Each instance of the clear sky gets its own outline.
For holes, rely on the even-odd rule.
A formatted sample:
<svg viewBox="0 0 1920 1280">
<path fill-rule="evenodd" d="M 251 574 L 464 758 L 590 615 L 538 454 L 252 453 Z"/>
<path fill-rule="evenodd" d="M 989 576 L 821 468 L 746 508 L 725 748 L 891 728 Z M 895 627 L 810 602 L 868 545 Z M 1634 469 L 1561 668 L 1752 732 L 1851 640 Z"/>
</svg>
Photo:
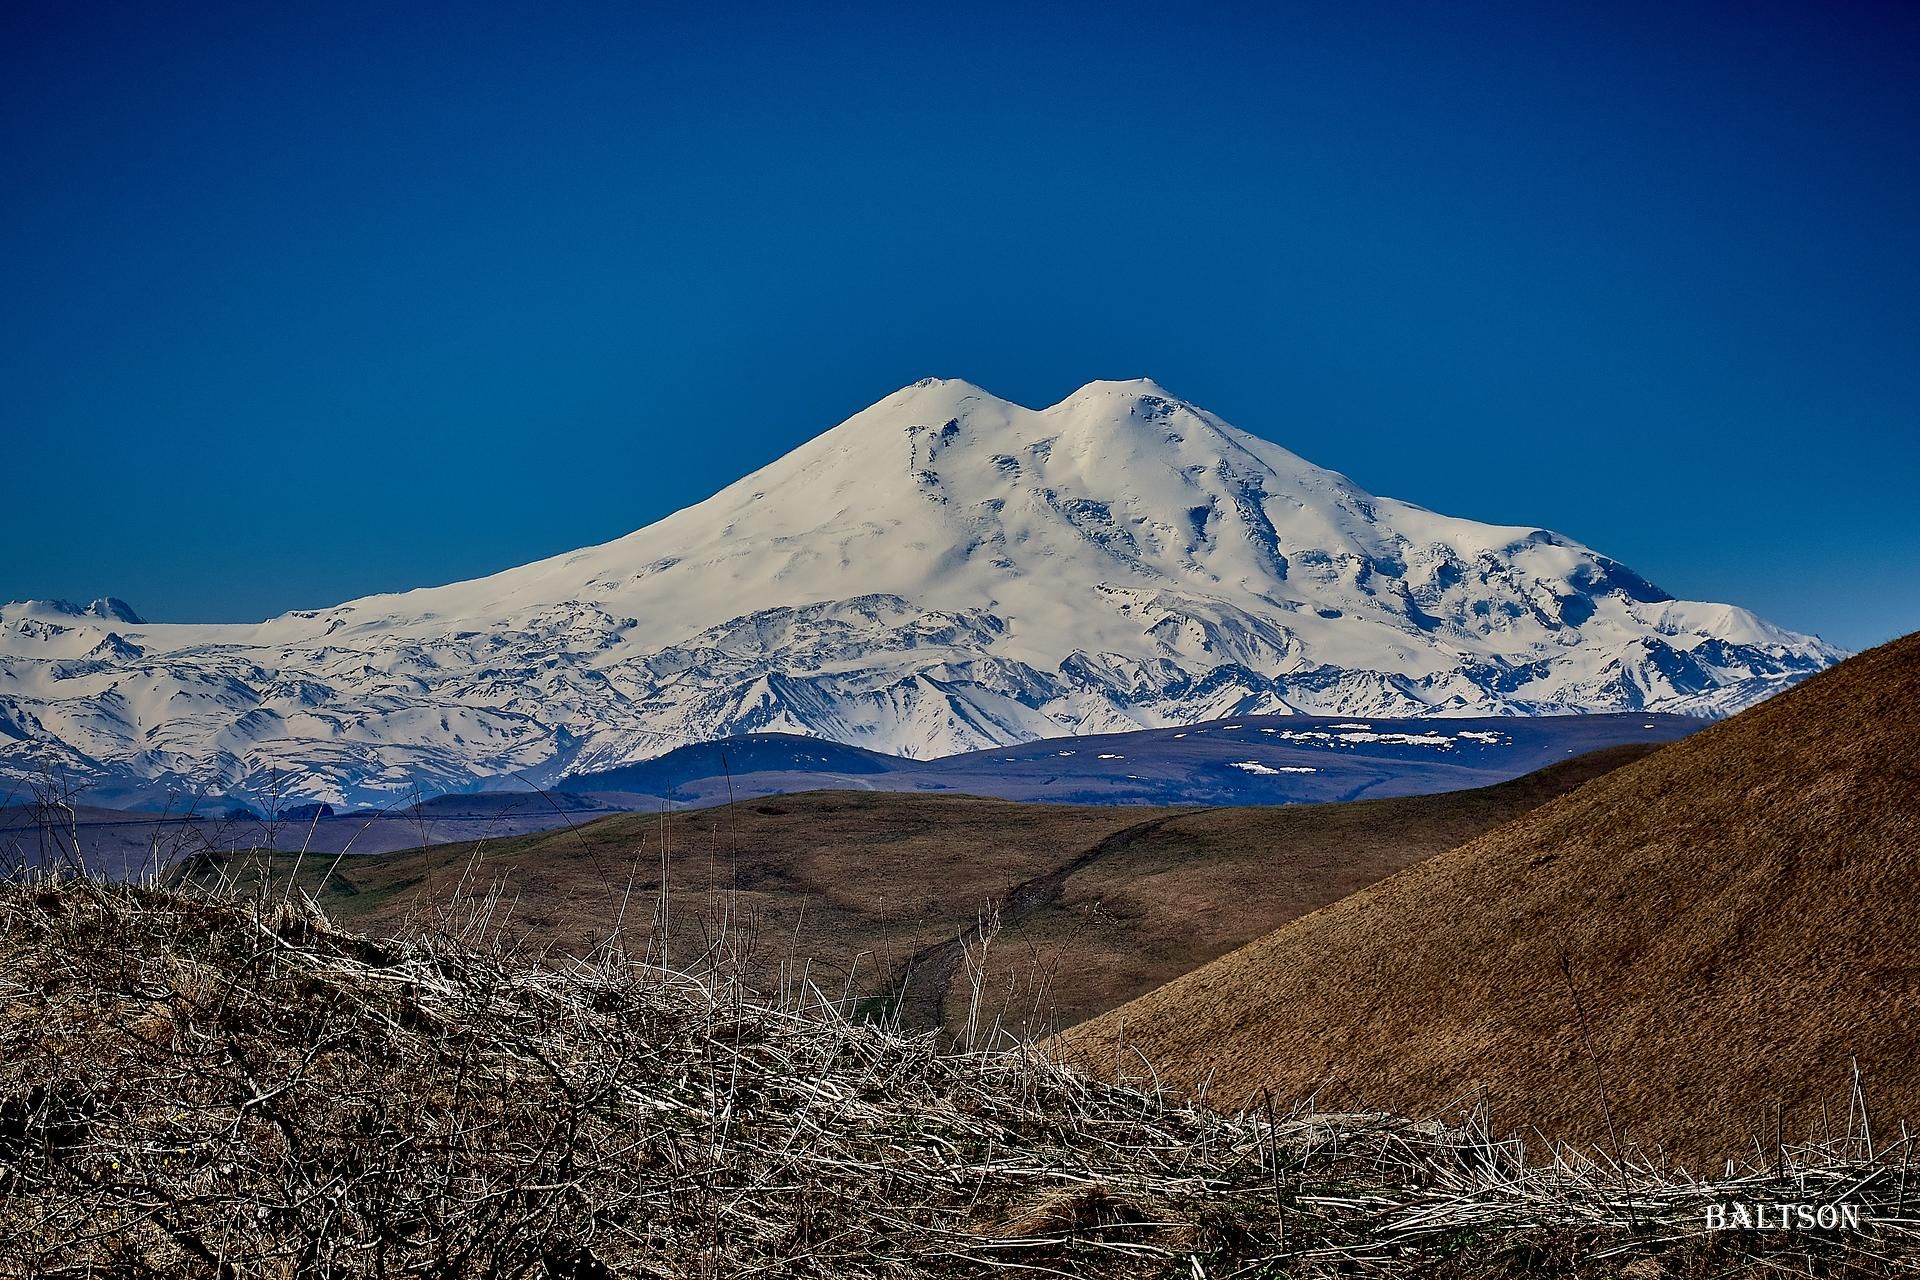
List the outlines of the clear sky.
<svg viewBox="0 0 1920 1280">
<path fill-rule="evenodd" d="M 1145 376 L 1374 490 L 1456 515 L 1555 528 L 1627 562 L 1676 595 L 1732 601 L 1857 649 L 1920 625 L 1920 5 L 1203 5 L 835 6 L 347 5 L 7 5 L 0 35 L 0 597 L 120 595 L 157 620 L 237 620 L 480 574 L 624 533 L 705 495 L 918 376 L 958 376 L 1039 406 L 1094 378 Z"/>
</svg>

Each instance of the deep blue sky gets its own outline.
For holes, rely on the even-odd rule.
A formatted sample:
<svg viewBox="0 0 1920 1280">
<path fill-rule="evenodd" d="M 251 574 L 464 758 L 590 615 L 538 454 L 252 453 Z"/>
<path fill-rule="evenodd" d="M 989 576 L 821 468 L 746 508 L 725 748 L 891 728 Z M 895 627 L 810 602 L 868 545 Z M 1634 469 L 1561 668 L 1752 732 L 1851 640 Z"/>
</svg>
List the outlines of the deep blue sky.
<svg viewBox="0 0 1920 1280">
<path fill-rule="evenodd" d="M 957 375 L 1037 406 L 1093 378 L 1144 375 L 1375 490 L 1461 516 L 1551 526 L 1624 560 L 1680 596 L 1732 600 L 1854 648 L 1920 627 L 1920 6 L 1317 4 L 1253 12 L 1102 4 L 936 13 L 931 5 L 854 8 L 283 6 L 6 9 L 0 41 L 0 463 L 7 473 L 0 597 L 120 595 L 159 620 L 241 619 L 478 574 L 624 533 L 695 500 L 914 378 Z"/>
</svg>

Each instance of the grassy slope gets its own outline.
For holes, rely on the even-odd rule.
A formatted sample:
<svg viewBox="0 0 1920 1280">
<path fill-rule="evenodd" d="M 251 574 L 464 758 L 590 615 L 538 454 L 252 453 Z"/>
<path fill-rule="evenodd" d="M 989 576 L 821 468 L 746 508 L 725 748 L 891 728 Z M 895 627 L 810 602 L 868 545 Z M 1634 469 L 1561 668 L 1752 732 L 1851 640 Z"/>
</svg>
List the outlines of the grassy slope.
<svg viewBox="0 0 1920 1280">
<path fill-rule="evenodd" d="M 1920 1117 L 1920 662 L 1920 637 L 1909 637 L 1849 661 L 1772 700 L 1309 916 L 1068 1034 L 1081 1060 L 1102 1069 L 1137 1069 L 1139 1051 L 1173 1082 L 1211 1081 L 1212 1095 L 1227 1105 L 1261 1092 L 1431 1115 L 1487 1089 L 1499 1126 L 1604 1145 L 1638 1142 L 1697 1162 L 1773 1146 L 1776 1129 L 1788 1140 L 1846 1122 L 1851 1061 L 1857 1059 L 1882 1137 Z"/>
<path fill-rule="evenodd" d="M 870 793 L 810 793 L 662 817 L 623 815 L 556 832 L 347 860 L 321 885 L 330 858 L 307 859 L 301 878 L 331 915 L 352 927 L 384 935 L 463 885 L 469 895 L 501 883 L 514 917 L 540 943 L 581 951 L 623 918 L 628 944 L 641 953 L 665 941 L 669 961 L 687 963 L 703 950 L 729 912 L 736 934 L 749 920 L 756 940 L 753 976 L 767 988 L 800 971 L 834 996 L 905 989 L 907 1025 L 958 1027 L 966 1012 L 966 968 L 952 942 L 991 904 L 1001 905 L 1001 927 L 987 954 L 986 1013 L 1031 1032 L 1063 1026 L 1100 1012 L 1410 863 L 1459 843 L 1645 751 L 1623 746 L 1596 752 L 1495 787 L 1438 795 L 1328 805 L 1194 810 L 1036 805 L 965 797 Z M 663 845 L 671 890 L 665 929 L 658 922 Z"/>
</svg>

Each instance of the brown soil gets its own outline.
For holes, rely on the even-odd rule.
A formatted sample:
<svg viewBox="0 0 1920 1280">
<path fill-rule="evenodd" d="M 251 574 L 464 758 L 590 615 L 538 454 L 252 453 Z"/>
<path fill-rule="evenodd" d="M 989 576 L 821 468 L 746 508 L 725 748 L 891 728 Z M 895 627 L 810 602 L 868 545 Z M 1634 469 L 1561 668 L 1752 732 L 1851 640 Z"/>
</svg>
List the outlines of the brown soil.
<svg viewBox="0 0 1920 1280">
<path fill-rule="evenodd" d="M 1855 658 L 1735 718 L 1658 751 L 1461 846 L 1310 914 L 1063 1037 L 1070 1053 L 1096 1069 L 1140 1073 L 1143 1056 L 1163 1078 L 1231 1107 L 1262 1097 L 1444 1116 L 1484 1100 L 1498 1129 L 1607 1148 L 1634 1146 L 1700 1165 L 1846 1127 L 1856 1062 L 1874 1132 L 1884 1140 L 1920 1114 L 1920 636 L 1913 635 Z"/>
<path fill-rule="evenodd" d="M 1130 999 L 1284 923 L 1530 809 L 1649 749 L 1630 745 L 1596 752 L 1494 787 L 1436 795 L 1337 804 L 1211 809 L 1052 806 L 948 795 L 830 792 L 777 797 L 662 817 L 626 815 L 536 835 L 346 859 L 321 883 L 332 857 L 308 857 L 300 877 L 331 916 L 356 929 L 390 936 L 458 890 L 470 899 L 502 885 L 501 916 L 535 943 L 581 953 L 606 936 L 617 920 L 636 953 L 665 944 L 670 963 L 693 965 L 729 918 L 729 948 L 751 938 L 750 979 L 769 990 L 805 977 L 831 996 L 866 997 L 874 1013 L 897 1014 L 908 1028 L 943 1027 L 963 1035 L 973 991 L 959 938 L 979 957 L 978 921 L 992 911 L 1000 926 L 986 949 L 978 1028 L 1031 1036 L 1072 1024 Z M 671 890 L 661 915 L 662 845 Z M 292 859 L 280 856 L 273 874 L 284 877 Z"/>
</svg>

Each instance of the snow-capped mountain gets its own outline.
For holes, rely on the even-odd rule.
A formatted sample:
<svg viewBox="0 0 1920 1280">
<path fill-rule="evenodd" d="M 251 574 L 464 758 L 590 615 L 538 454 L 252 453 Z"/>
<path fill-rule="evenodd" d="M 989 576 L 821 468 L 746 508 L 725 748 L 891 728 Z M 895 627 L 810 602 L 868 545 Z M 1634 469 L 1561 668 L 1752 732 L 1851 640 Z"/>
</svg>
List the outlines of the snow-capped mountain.
<svg viewBox="0 0 1920 1280">
<path fill-rule="evenodd" d="M 682 744 L 763 729 L 796 732 L 921 758 L 1069 732 L 1113 732 L 1247 714 L 1522 715 L 1620 709 L 1727 715 L 1845 656 L 1820 640 L 1780 629 L 1735 606 L 1676 601 L 1618 562 L 1544 529 L 1479 524 L 1377 496 L 1144 381 L 1092 383 L 1043 411 L 1014 405 L 963 381 L 930 379 L 901 390 L 717 494 L 621 539 L 472 581 L 364 599 L 249 625 L 149 625 L 122 602 L 11 604 L 0 610 L 0 769 L 19 777 L 54 762 L 106 795 L 144 799 L 169 786 L 364 804 L 521 776 L 541 781 L 650 758 Z"/>
</svg>

